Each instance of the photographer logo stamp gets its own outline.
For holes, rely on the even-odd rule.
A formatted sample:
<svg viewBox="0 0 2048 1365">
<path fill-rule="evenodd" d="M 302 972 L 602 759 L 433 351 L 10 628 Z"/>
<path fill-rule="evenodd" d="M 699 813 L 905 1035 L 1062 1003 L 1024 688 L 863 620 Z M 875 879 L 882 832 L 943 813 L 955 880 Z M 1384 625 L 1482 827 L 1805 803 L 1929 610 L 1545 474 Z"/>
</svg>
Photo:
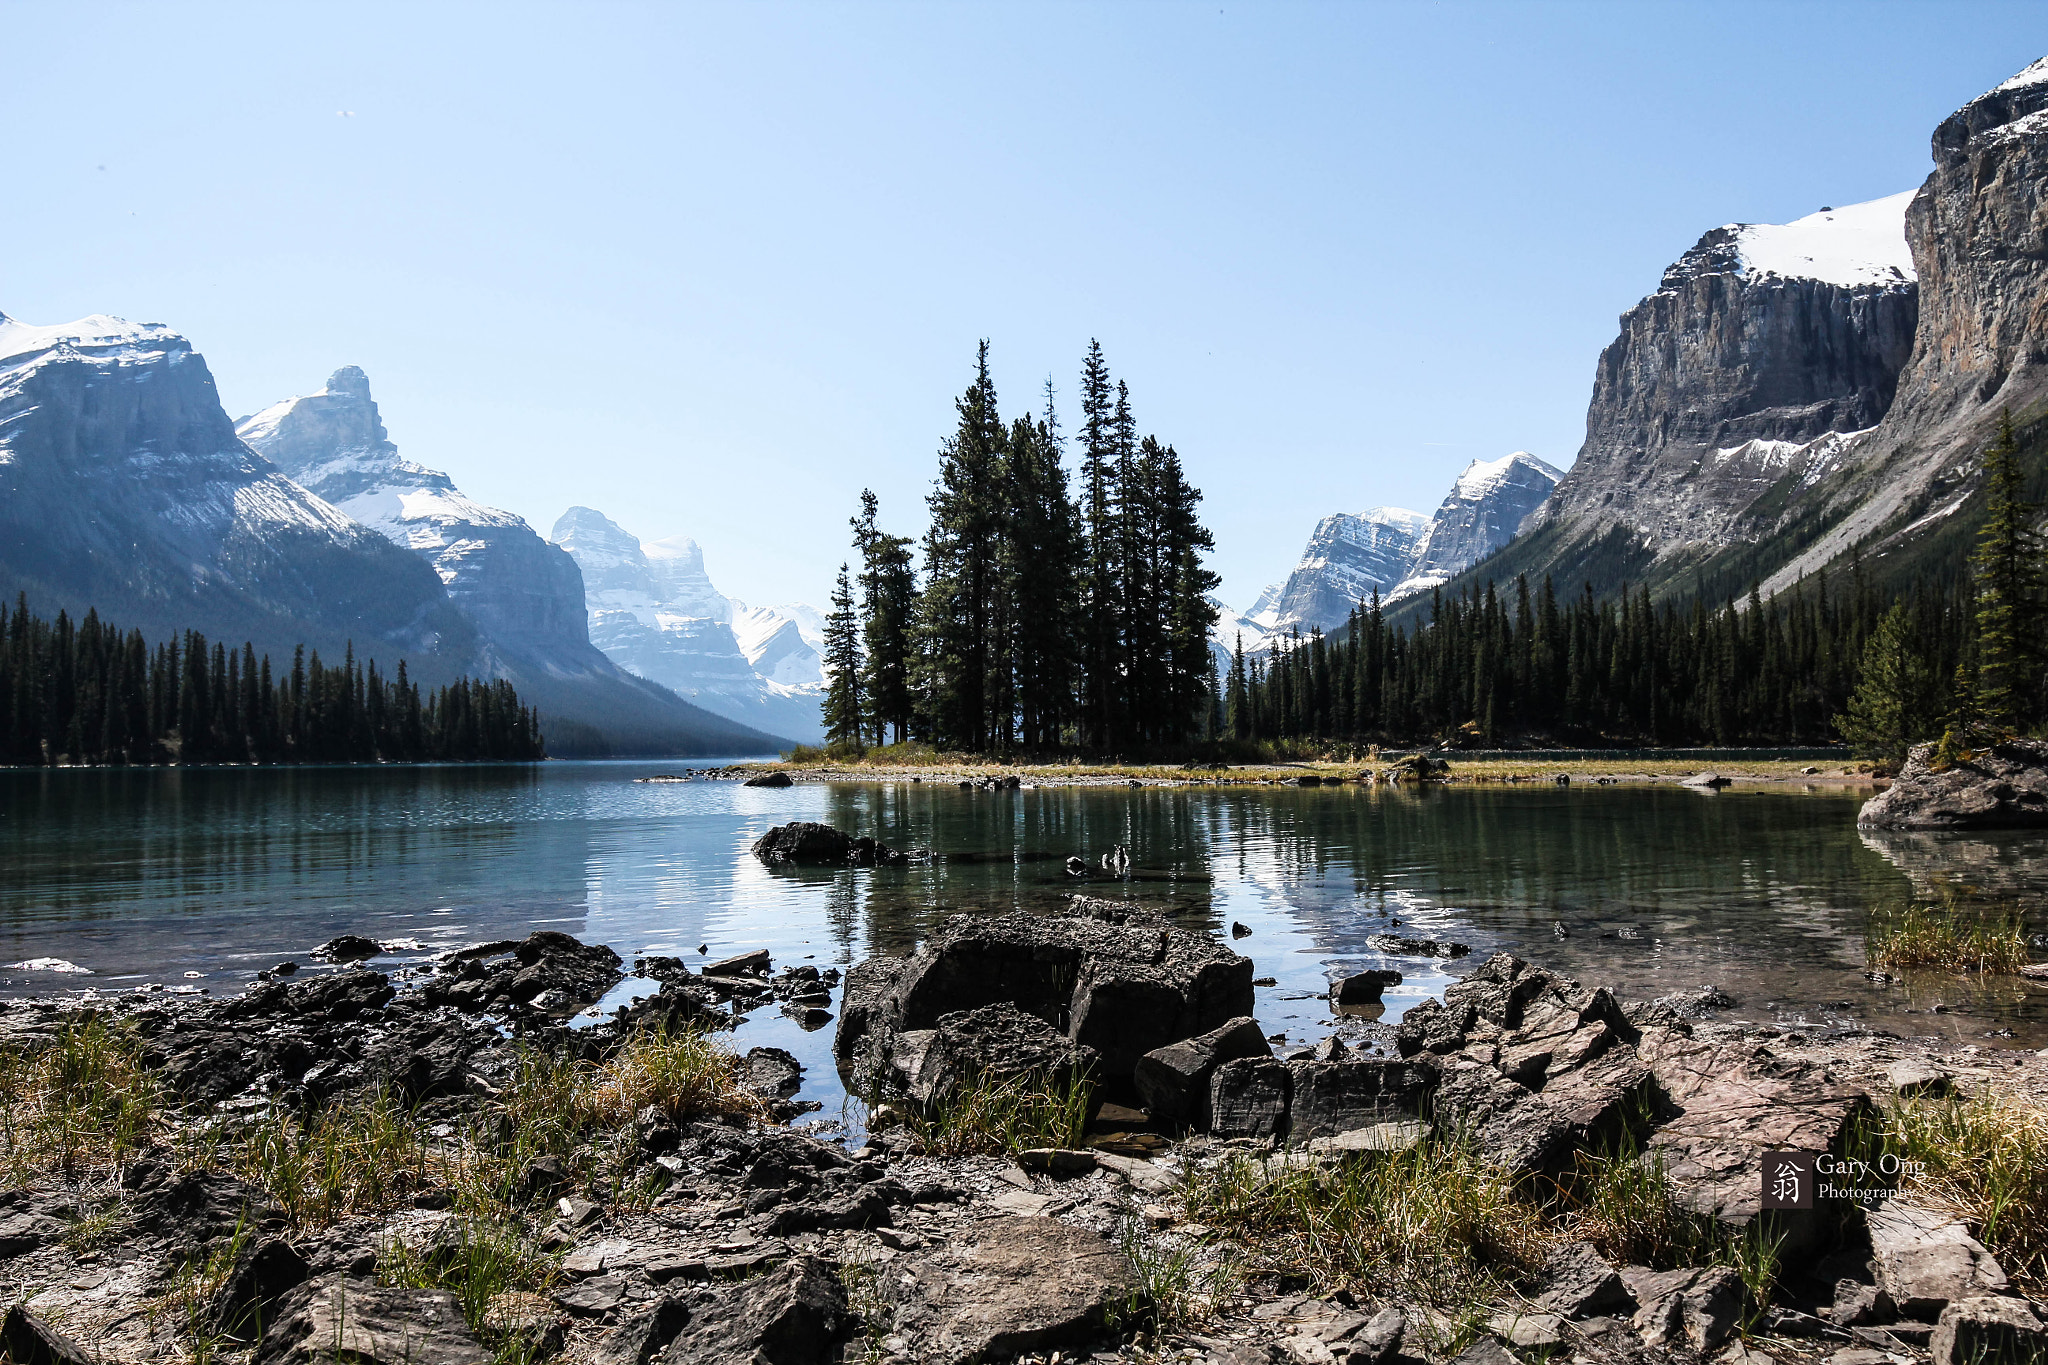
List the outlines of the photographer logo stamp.
<svg viewBox="0 0 2048 1365">
<path fill-rule="evenodd" d="M 1815 1201 L 1815 1152 L 1781 1150 L 1766 1152 L 1763 1157 L 1761 1208 L 1765 1210 L 1813 1209 Z"/>
</svg>

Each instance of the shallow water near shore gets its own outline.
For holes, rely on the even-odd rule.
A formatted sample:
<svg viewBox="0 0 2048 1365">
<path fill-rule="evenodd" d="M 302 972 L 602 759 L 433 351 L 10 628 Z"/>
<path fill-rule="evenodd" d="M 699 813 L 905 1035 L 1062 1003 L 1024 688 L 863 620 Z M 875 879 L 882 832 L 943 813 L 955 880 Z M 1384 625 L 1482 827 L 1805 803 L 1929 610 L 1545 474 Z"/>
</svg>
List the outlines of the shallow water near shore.
<svg viewBox="0 0 2048 1365">
<path fill-rule="evenodd" d="M 397 971 L 460 945 L 552 927 L 635 955 L 717 956 L 768 947 L 777 965 L 846 965 L 877 952 L 904 953 L 958 911 L 1053 910 L 1074 890 L 1146 902 L 1186 925 L 1227 935 L 1257 963 L 1261 1023 L 1304 1043 L 1331 1031 L 1326 980 L 1372 965 L 1406 974 L 1386 995 L 1386 1022 L 1495 950 L 1506 949 L 1635 999 L 1719 984 L 1739 1001 L 1733 1017 L 1818 1026 L 1858 1024 L 1993 1046 L 2048 1045 L 2047 990 L 2015 981 L 1982 984 L 1940 974 L 1882 987 L 1863 977 L 1867 909 L 1945 887 L 2037 906 L 2048 883 L 2048 834 L 1878 835 L 1854 828 L 1862 793 L 1735 788 L 1711 795 L 1669 786 L 1502 788 L 1052 787 L 990 793 L 935 783 L 842 783 L 759 790 L 716 780 L 639 784 L 634 777 L 687 770 L 674 762 L 475 767 L 0 771 L 0 963 L 56 958 L 92 974 L 0 968 L 0 996 L 125 989 L 148 983 L 227 994 L 339 932 L 364 933 L 394 948 L 377 966 Z M 771 873 L 746 850 L 772 824 L 818 819 L 916 853 L 906 868 Z M 787 1048 L 807 1065 L 803 1096 L 837 1113 L 842 1099 L 827 1028 L 807 1033 L 771 1007 L 756 1012 L 734 1041 Z M 1472 955 L 1449 963 L 1377 953 L 1367 936 L 1387 932 L 1468 943 Z M 1074 879 L 1063 868 L 1070 854 L 1095 861 L 1119 843 L 1131 851 L 1130 877 Z"/>
</svg>

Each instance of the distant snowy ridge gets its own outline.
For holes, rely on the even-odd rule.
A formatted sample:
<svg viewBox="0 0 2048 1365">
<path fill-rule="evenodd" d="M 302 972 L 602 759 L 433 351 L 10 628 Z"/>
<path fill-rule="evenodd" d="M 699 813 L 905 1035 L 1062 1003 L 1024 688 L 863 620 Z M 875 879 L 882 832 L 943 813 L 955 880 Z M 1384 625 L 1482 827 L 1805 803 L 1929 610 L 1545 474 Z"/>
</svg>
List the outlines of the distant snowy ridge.
<svg viewBox="0 0 2048 1365">
<path fill-rule="evenodd" d="M 551 536 L 582 568 L 592 642 L 620 667 L 668 687 L 707 710 L 773 733 L 808 742 L 822 739 L 822 618 L 807 605 L 754 609 L 719 593 L 707 573 L 700 545 L 683 535 L 645 543 L 597 510 L 577 506 L 562 514 Z"/>
<path fill-rule="evenodd" d="M 262 637 L 266 647 L 297 631 L 431 651 L 464 626 L 432 579 L 330 503 L 300 486 L 237 437 L 203 357 L 174 328 L 99 314 L 47 327 L 0 316 L 0 573 L 152 631 L 198 626 Z"/>
<path fill-rule="evenodd" d="M 1492 461 L 1473 461 L 1460 476 L 1431 519 L 1408 572 L 1385 597 L 1390 601 L 1433 589 L 1500 548 L 1516 535 L 1524 521 L 1550 496 L 1564 472 L 1528 452 L 1518 451 Z"/>
<path fill-rule="evenodd" d="M 1561 471 L 1524 450 L 1489 461 L 1471 461 L 1432 517 L 1389 506 L 1327 517 L 1320 521 L 1286 583 L 1266 589 L 1252 609 L 1240 615 L 1221 605 L 1211 642 L 1226 653 L 1241 639 L 1246 652 L 1263 652 L 1278 638 L 1319 629 L 1327 633 L 1343 626 L 1353 608 L 1377 594 L 1384 604 L 1437 586 L 1507 543 L 1562 478 Z"/>
</svg>

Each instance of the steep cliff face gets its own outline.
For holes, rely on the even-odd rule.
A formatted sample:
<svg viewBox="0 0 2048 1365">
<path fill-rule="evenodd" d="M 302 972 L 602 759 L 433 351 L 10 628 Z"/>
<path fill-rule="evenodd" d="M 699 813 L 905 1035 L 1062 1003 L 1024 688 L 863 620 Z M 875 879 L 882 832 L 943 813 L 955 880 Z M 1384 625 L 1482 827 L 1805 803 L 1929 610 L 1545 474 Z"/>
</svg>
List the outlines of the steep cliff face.
<svg viewBox="0 0 2048 1365">
<path fill-rule="evenodd" d="M 766 613 L 741 613 L 713 587 L 696 542 L 680 537 L 645 544 L 602 513 L 581 507 L 568 510 L 553 528 L 552 537 L 582 568 L 588 605 L 590 640 L 618 667 L 672 689 L 707 710 L 799 741 L 822 739 L 821 697 L 815 653 L 807 650 L 793 621 Z M 751 651 L 734 628 L 737 622 L 759 639 Z"/>
<path fill-rule="evenodd" d="M 1803 505 L 1758 529 L 1780 534 L 1814 523 L 1828 528 L 1770 577 L 1767 586 L 1781 587 L 1858 547 L 1867 558 L 1913 561 L 1935 539 L 1959 542 L 1951 518 L 1973 519 L 1978 457 L 2005 409 L 2025 433 L 2048 419 L 2048 57 L 1944 119 L 1932 137 L 1934 170 L 1911 203 L 1906 228 L 1920 282 L 1919 320 L 1913 349 L 1884 422 L 1849 451 L 1839 470 Z"/>
<path fill-rule="evenodd" d="M 1327 632 L 1343 625 L 1353 607 L 1376 592 L 1384 596 L 1407 575 L 1429 519 L 1402 508 L 1377 507 L 1358 514 L 1335 514 L 1319 522 L 1272 610 L 1275 632 L 1320 628 Z"/>
<path fill-rule="evenodd" d="M 1733 225 L 1713 230 L 1666 272 L 1659 289 L 1623 316 L 1620 334 L 1598 361 L 1585 443 L 1536 525 L 1559 524 L 1577 544 L 1591 543 L 1619 528 L 1639 538 L 1659 557 L 1686 549 L 1711 551 L 1731 543 L 1742 516 L 1764 491 L 1814 457 L 1808 446 L 1825 435 L 1874 427 L 1889 407 L 1913 342 L 1918 294 L 1903 231 L 1909 193 L 1827 211 L 1781 226 Z"/>
<path fill-rule="evenodd" d="M 185 338 L 161 324 L 134 324 L 102 315 L 47 328 L 0 317 L 0 580 L 31 592 L 45 609 L 95 607 L 113 620 L 158 635 L 188 627 L 284 650 L 301 641 L 331 648 L 346 640 L 426 653 L 467 652 L 475 634 L 427 567 L 299 486 L 236 437 L 205 362 Z"/>
<path fill-rule="evenodd" d="M 363 370 L 352 366 L 335 371 L 322 391 L 281 402 L 235 424 L 238 436 L 304 487 L 430 564 L 453 600 L 476 622 L 489 646 L 504 655 L 587 672 L 591 666 L 581 576 L 573 559 L 511 513 L 481 505 L 463 496 L 447 475 L 401 458 L 386 432 Z"/>
<path fill-rule="evenodd" d="M 1493 461 L 1472 461 L 1432 517 L 1418 545 L 1407 574 L 1390 595 L 1397 598 L 1429 590 L 1490 555 L 1512 539 L 1528 516 L 1547 500 L 1562 477 L 1561 471 L 1527 452 L 1517 451 Z"/>
</svg>

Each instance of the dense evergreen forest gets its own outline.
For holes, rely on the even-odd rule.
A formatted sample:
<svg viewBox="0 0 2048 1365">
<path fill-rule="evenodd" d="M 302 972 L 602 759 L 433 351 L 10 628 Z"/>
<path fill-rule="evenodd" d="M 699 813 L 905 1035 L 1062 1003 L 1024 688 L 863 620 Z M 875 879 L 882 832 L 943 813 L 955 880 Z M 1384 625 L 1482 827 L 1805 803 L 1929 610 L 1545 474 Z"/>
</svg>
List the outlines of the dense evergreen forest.
<svg viewBox="0 0 2048 1365">
<path fill-rule="evenodd" d="M 2048 721 L 2043 552 L 2038 509 L 2024 500 L 2016 446 L 2008 423 L 1984 457 L 1988 509 L 1967 572 L 1890 600 L 1870 589 L 1858 564 L 1833 581 L 1824 575 L 1765 602 L 1753 587 L 1745 603 L 1712 608 L 1701 598 L 1653 607 L 1646 589 L 1598 600 L 1590 587 L 1561 603 L 1552 584 L 1517 579 L 1505 600 L 1496 587 L 1433 601 L 1427 619 L 1412 631 L 1388 623 L 1376 599 L 1357 608 L 1340 638 L 1291 638 L 1267 660 L 1234 657 L 1225 688 L 1226 729 L 1238 739 L 1288 739 L 1355 747 L 1377 742 L 1552 743 L 1570 745 L 1810 745 L 1848 740 L 1869 755 L 1896 764 L 1911 743 L 1940 738 L 1964 746 Z"/>
<path fill-rule="evenodd" d="M 1214 731 L 1216 689 L 1208 638 L 1216 613 L 1207 596 L 1219 580 L 1203 563 L 1214 541 L 1197 516 L 1201 492 L 1188 484 L 1175 447 L 1139 433 L 1125 383 L 1113 383 L 1099 344 L 1092 343 L 1081 372 L 1078 488 L 1071 491 L 1051 380 L 1038 415 L 1002 419 L 983 341 L 970 387 L 956 402 L 957 428 L 941 448 L 920 572 L 912 540 L 881 530 L 876 499 L 866 492 L 852 529 L 861 564 L 856 576 L 843 565 L 827 625 L 827 730 L 842 747 L 909 739 L 994 756 L 1065 751 L 1131 754 L 1176 751 Z"/>
<path fill-rule="evenodd" d="M 461 680 L 424 696 L 400 662 L 396 678 L 384 678 L 375 663 L 358 661 L 350 648 L 338 666 L 296 650 L 289 672 L 274 676 L 270 659 L 246 643 L 237 651 L 192 632 L 151 649 L 139 630 L 120 631 L 90 612 L 76 625 L 61 611 L 54 623 L 31 614 L 24 596 L 7 616 L 0 646 L 0 763 L 13 765 L 215 763 L 340 763 L 503 760 L 530 761 L 545 758 L 538 717 L 505 681 Z"/>
</svg>

